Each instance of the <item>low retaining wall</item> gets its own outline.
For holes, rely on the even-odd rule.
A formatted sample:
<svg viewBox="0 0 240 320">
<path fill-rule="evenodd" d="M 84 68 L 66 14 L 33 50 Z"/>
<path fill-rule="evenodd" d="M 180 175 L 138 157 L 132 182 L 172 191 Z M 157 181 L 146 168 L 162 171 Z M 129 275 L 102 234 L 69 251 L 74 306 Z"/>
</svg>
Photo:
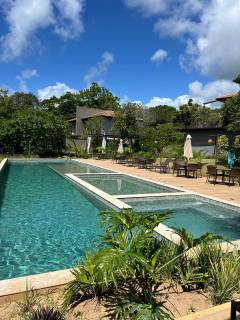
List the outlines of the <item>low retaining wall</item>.
<svg viewBox="0 0 240 320">
<path fill-rule="evenodd" d="M 197 312 L 182 317 L 177 319 L 178 320 L 230 320 L 230 314 L 231 306 L 230 302 L 228 303 L 227 303 L 220 305 L 207 309 Z M 237 317 L 237 319 L 240 319 L 240 317 Z"/>
</svg>

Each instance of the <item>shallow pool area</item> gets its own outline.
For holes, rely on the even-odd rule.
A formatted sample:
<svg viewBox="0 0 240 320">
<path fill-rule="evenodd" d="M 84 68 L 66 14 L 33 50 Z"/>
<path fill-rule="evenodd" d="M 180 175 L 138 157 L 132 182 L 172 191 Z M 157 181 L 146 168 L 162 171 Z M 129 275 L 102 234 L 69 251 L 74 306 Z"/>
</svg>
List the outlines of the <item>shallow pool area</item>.
<svg viewBox="0 0 240 320">
<path fill-rule="evenodd" d="M 167 226 L 171 228 L 185 228 L 196 237 L 200 236 L 205 233 L 208 232 L 223 236 L 228 240 L 235 240 L 240 239 L 240 208 L 238 208 L 201 197 L 193 195 L 184 195 L 182 196 L 171 196 L 147 199 L 125 199 L 124 201 L 127 203 L 138 212 L 143 212 L 147 211 L 159 213 L 169 211 L 171 212 L 170 218 L 163 222 Z"/>
<path fill-rule="evenodd" d="M 79 162 L 72 160 L 67 160 L 65 161 L 61 161 L 53 163 L 48 163 L 49 167 L 58 172 L 61 174 L 70 173 L 82 173 L 86 174 L 99 173 L 106 173 L 111 172 L 111 170 L 103 169 L 92 165 L 88 165 L 83 163 L 80 164 Z"/>
<path fill-rule="evenodd" d="M 88 183 L 101 190 L 111 195 L 123 195 L 142 194 L 165 193 L 181 192 L 179 190 L 161 185 L 156 183 L 146 181 L 142 179 L 138 179 L 133 177 L 121 174 L 112 174 L 110 175 L 106 174 L 90 175 L 86 175 L 76 174 L 76 176 Z"/>
<path fill-rule="evenodd" d="M 106 210 L 107 206 L 80 190 L 48 167 L 53 163 L 32 161 L 24 162 L 16 161 L 7 165 L 0 177 L 0 279 L 4 279 L 68 268 L 76 264 L 87 250 L 97 246 L 96 239 L 101 232 L 97 215 L 102 210 Z"/>
</svg>

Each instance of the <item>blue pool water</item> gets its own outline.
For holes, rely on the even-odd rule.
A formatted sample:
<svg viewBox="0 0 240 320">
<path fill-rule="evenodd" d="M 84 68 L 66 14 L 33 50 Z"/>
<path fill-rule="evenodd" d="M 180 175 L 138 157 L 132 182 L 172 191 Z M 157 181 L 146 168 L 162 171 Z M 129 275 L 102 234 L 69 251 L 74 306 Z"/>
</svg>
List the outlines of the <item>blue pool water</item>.
<svg viewBox="0 0 240 320">
<path fill-rule="evenodd" d="M 229 240 L 233 240 L 240 239 L 240 208 L 238 209 L 229 205 L 226 205 L 200 197 L 194 196 L 170 196 L 156 199 L 130 199 L 125 201 L 137 211 L 140 212 L 148 211 L 160 213 L 162 212 L 171 211 L 172 213 L 169 219 L 163 222 L 164 224 L 171 228 L 182 227 L 186 229 L 196 237 L 200 236 L 205 233 L 208 232 L 223 236 Z"/>
<path fill-rule="evenodd" d="M 105 174 L 103 175 L 100 174 L 96 175 L 83 175 L 79 174 L 75 176 L 77 176 L 81 179 L 106 192 L 112 195 L 127 195 L 138 194 L 161 193 L 165 193 L 180 192 L 178 190 L 157 184 L 145 181 L 141 179 L 137 179 L 129 176 L 116 174 L 112 175 Z"/>
<path fill-rule="evenodd" d="M 0 279 L 4 279 L 26 275 L 40 273 L 72 267 L 83 255 L 86 250 L 93 247 L 93 242 L 101 232 L 99 228 L 97 215 L 99 211 L 107 209 L 103 204 L 97 202 L 93 199 L 90 199 L 65 179 L 48 167 L 49 163 L 29 162 L 27 163 L 13 162 L 5 168 L 0 177 Z"/>
</svg>

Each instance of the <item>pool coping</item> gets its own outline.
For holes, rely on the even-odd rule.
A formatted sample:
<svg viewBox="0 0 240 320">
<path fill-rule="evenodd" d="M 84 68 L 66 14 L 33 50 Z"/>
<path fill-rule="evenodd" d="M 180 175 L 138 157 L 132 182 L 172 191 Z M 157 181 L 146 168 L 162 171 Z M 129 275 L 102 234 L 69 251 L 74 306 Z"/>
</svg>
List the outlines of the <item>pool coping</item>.
<svg viewBox="0 0 240 320">
<path fill-rule="evenodd" d="M 73 276 L 71 271 L 73 268 L 72 268 L 32 275 L 2 280 L 0 280 L 0 302 L 7 297 L 11 297 L 26 292 L 27 290 L 38 290 L 61 286 L 72 280 Z M 195 195 L 204 198 L 209 199 L 236 207 L 240 208 L 240 204 L 235 203 L 217 198 L 204 195 L 200 193 L 192 192 L 186 189 L 175 187 L 171 185 L 144 178 L 133 175 L 112 170 L 113 173 L 123 174 L 137 179 L 164 186 L 177 190 L 183 191 L 177 195 Z M 125 204 L 126 208 L 132 208 L 116 197 L 110 195 L 82 180 L 81 184 L 88 192 L 90 187 L 92 192 L 104 199 L 109 199 L 112 204 L 117 208 L 122 209 L 122 204 Z M 159 224 L 155 229 L 156 233 L 165 238 L 177 244 L 179 243 L 180 237 L 173 229 L 169 228 L 162 224 Z M 104 167 L 96 165 L 77 159 L 71 159 L 74 161 L 107 170 Z M 240 248 L 240 240 L 231 241 L 234 248 Z M 7 157 L 0 162 L 0 172 L 8 161 Z M 222 243 L 223 249 L 229 251 L 229 243 Z M 156 194 L 143 194 L 148 197 L 153 196 L 157 197 Z M 169 195 L 174 195 L 174 193 L 165 193 L 164 196 Z M 124 195 L 125 199 L 129 196 Z M 51 161 L 55 159 L 47 159 Z M 67 176 L 72 174 L 66 174 Z M 74 181 L 78 184 L 78 181 Z"/>
<path fill-rule="evenodd" d="M 3 170 L 8 161 L 8 158 L 4 158 L 0 163 L 0 172 Z"/>
</svg>

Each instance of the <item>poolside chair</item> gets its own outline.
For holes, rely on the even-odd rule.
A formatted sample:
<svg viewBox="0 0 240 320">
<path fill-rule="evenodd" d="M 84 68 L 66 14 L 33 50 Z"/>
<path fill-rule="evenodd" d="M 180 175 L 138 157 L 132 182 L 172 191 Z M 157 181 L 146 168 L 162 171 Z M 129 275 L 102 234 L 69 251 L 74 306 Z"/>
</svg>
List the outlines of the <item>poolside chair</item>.
<svg viewBox="0 0 240 320">
<path fill-rule="evenodd" d="M 166 173 L 170 171 L 170 165 L 169 167 L 171 160 L 172 159 L 167 159 L 165 160 L 159 164 L 154 163 L 152 166 L 152 170 L 153 168 L 156 172 L 158 168 L 161 174 L 162 173 Z"/>
<path fill-rule="evenodd" d="M 186 176 L 187 168 L 186 161 L 184 160 L 183 160 L 178 159 L 174 160 L 172 169 L 173 171 L 173 176 L 175 172 L 177 173 L 177 177 L 180 176 Z"/>
<path fill-rule="evenodd" d="M 215 185 L 217 181 L 220 176 L 222 183 L 224 178 L 224 177 L 223 173 L 219 173 L 217 169 L 217 166 L 215 165 L 208 165 L 207 168 L 207 177 L 206 182 L 210 182 L 209 183 L 213 182 Z"/>
<path fill-rule="evenodd" d="M 231 181 L 233 185 L 235 185 L 235 181 L 236 179 L 240 187 L 240 168 L 236 167 L 234 167 L 230 170 L 229 174 L 225 175 L 225 180 L 227 177 L 228 181 L 229 182 L 227 182 L 230 187 L 231 183 Z"/>
<path fill-rule="evenodd" d="M 198 177 L 199 164 L 195 163 L 191 163 L 193 164 L 188 164 L 187 167 L 187 177 L 192 178 L 190 177 L 195 178 L 197 179 Z"/>
</svg>

